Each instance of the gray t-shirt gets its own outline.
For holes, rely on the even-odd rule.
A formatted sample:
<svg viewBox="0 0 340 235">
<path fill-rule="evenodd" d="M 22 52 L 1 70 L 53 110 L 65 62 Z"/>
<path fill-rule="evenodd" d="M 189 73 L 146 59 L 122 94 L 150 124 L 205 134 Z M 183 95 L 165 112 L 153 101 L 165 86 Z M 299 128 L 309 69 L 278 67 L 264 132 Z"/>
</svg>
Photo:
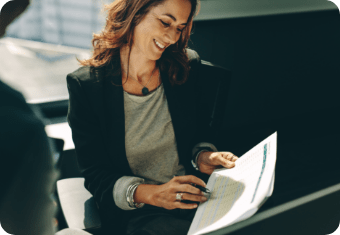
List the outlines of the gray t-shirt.
<svg viewBox="0 0 340 235">
<path fill-rule="evenodd" d="M 167 100 L 164 92 L 163 83 L 157 89 L 145 96 L 138 96 L 130 94 L 124 91 L 125 130 L 125 137 L 126 155 L 131 169 L 135 177 L 128 176 L 124 176 L 117 180 L 114 186 L 113 193 L 114 200 L 117 206 L 124 210 L 133 210 L 129 206 L 126 197 L 126 192 L 129 185 L 138 182 L 143 182 L 147 184 L 162 184 L 171 180 L 174 175 L 185 175 L 185 170 L 183 165 L 179 163 L 176 141 L 171 118 L 168 108 Z"/>
</svg>

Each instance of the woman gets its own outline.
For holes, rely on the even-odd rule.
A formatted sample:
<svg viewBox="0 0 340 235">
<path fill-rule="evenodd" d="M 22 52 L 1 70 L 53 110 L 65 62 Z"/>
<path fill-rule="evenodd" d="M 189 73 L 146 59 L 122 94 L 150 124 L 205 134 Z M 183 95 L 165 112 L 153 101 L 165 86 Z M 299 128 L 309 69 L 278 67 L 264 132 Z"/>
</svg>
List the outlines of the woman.
<svg viewBox="0 0 340 235">
<path fill-rule="evenodd" d="M 221 167 L 233 168 L 237 157 L 229 152 L 218 152 L 212 142 L 213 137 L 200 130 L 204 124 L 205 113 L 196 106 L 200 91 L 195 82 L 200 64 L 200 60 L 196 52 L 186 48 L 191 31 L 193 18 L 198 4 L 197 0 L 117 0 L 107 6 L 108 16 L 105 29 L 100 35 L 94 35 L 93 44 L 94 48 L 93 57 L 80 63 L 85 66 L 68 75 L 67 79 L 70 98 L 68 121 L 72 129 L 74 143 L 80 169 L 85 178 L 85 186 L 92 194 L 97 202 L 105 234 L 112 234 L 118 230 L 123 234 L 186 234 L 190 226 L 197 204 L 206 200 L 200 190 L 189 183 L 206 186 L 204 181 L 196 176 L 209 175 L 215 169 Z M 194 165 L 198 164 L 198 172 L 191 164 L 192 158 Z"/>
</svg>

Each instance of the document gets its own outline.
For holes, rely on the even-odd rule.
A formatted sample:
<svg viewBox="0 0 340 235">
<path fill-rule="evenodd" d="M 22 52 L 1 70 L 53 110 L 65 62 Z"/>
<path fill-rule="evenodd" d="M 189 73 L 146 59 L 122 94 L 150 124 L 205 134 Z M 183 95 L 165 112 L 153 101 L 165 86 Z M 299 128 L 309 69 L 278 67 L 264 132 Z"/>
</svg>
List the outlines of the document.
<svg viewBox="0 0 340 235">
<path fill-rule="evenodd" d="M 188 233 L 188 235 L 196 235 L 203 234 L 223 228 L 248 218 L 255 214 L 256 212 L 272 194 L 274 184 L 277 147 L 277 132 L 275 132 L 239 158 L 235 163 L 235 167 L 228 169 L 224 168 L 215 170 L 211 175 L 206 186 L 211 192 L 210 196 L 206 202 L 200 203 Z"/>
</svg>

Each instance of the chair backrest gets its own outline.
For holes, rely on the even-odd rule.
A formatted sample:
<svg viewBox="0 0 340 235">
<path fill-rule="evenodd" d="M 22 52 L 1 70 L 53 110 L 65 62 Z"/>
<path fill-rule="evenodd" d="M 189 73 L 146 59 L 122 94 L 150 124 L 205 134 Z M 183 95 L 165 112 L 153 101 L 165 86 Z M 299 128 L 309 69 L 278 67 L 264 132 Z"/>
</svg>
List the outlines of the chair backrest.
<svg viewBox="0 0 340 235">
<path fill-rule="evenodd" d="M 68 227 L 82 229 L 88 232 L 93 233 L 97 233 L 101 226 L 101 223 L 97 207 L 93 197 L 89 191 L 84 187 L 84 178 L 70 178 L 57 181 L 57 189 L 59 197 L 61 208 L 65 218 Z"/>
</svg>

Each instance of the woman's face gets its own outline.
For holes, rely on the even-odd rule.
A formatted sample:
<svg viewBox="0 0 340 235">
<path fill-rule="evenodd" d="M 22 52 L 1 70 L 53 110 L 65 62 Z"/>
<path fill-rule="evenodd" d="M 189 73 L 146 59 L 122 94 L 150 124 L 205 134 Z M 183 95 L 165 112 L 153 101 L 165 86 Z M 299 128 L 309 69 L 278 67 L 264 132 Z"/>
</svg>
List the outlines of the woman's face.
<svg viewBox="0 0 340 235">
<path fill-rule="evenodd" d="M 135 28 L 131 53 L 137 53 L 138 55 L 150 60 L 158 60 L 164 51 L 169 45 L 174 44 L 178 41 L 181 35 L 181 31 L 185 28 L 191 11 L 191 3 L 187 0 L 167 0 L 162 4 L 152 8 L 148 14 L 144 18 Z M 159 43 L 161 47 L 156 44 Z"/>
</svg>

